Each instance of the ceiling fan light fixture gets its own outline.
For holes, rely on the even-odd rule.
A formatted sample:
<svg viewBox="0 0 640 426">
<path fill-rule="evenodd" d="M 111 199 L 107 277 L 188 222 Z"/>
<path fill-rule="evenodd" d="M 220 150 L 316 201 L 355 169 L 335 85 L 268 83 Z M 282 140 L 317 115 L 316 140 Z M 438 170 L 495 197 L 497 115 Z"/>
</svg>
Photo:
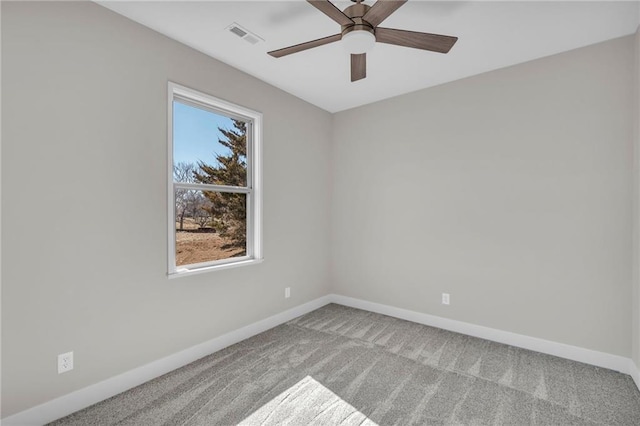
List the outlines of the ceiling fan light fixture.
<svg viewBox="0 0 640 426">
<path fill-rule="evenodd" d="M 347 33 L 342 36 L 342 44 L 349 54 L 360 54 L 369 52 L 374 47 L 376 40 L 375 36 L 372 32 L 365 30 L 354 30 Z"/>
</svg>

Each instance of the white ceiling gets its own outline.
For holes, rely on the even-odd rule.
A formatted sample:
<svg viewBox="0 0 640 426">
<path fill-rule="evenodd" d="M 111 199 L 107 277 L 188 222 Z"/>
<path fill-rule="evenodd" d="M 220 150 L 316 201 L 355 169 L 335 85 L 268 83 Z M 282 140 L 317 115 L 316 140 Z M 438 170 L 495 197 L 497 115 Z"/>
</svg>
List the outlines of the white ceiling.
<svg viewBox="0 0 640 426">
<path fill-rule="evenodd" d="M 339 25 L 304 1 L 100 1 L 99 4 L 331 112 L 335 112 L 409 92 L 633 33 L 638 25 L 638 1 L 575 2 L 539 1 L 534 2 L 438 1 L 410 0 L 382 23 L 386 27 L 458 36 L 458 42 L 447 55 L 378 43 L 367 58 L 367 79 L 350 83 L 349 56 L 338 42 L 277 59 L 266 55 L 269 51 L 338 33 Z M 266 40 L 253 46 L 226 30 L 234 21 Z M 350 5 L 351 0 L 333 1 L 341 10 Z M 374 0 L 365 0 L 371 6 Z"/>
</svg>

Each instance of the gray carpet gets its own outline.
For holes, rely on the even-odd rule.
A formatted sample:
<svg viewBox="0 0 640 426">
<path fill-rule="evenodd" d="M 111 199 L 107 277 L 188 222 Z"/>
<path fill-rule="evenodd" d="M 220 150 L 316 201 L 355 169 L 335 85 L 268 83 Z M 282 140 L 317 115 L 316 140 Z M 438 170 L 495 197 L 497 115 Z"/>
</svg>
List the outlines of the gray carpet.
<svg viewBox="0 0 640 426">
<path fill-rule="evenodd" d="M 204 358 L 147 383 L 57 421 L 53 425 L 358 425 L 542 424 L 547 425 L 640 425 L 640 394 L 629 376 L 609 370 L 334 304 L 322 308 Z"/>
</svg>

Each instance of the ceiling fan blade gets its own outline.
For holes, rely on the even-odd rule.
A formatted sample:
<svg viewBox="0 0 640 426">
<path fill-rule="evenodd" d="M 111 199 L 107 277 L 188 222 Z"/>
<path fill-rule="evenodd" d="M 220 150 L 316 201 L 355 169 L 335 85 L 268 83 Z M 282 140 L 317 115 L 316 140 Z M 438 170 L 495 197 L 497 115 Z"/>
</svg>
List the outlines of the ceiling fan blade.
<svg viewBox="0 0 640 426">
<path fill-rule="evenodd" d="M 378 42 L 408 47 L 437 52 L 442 53 L 448 53 L 458 39 L 457 37 L 442 35 L 418 32 L 385 28 L 375 28 L 376 41 Z"/>
<path fill-rule="evenodd" d="M 341 25 L 350 25 L 354 24 L 353 20 L 347 16 L 338 8 L 332 3 L 328 0 L 307 0 L 308 2 L 329 17 Z"/>
<path fill-rule="evenodd" d="M 272 51 L 268 52 L 270 56 L 277 58 L 291 54 L 306 50 L 341 40 L 342 34 L 336 34 L 334 35 L 311 41 L 295 45 Z"/>
<path fill-rule="evenodd" d="M 377 26 L 396 10 L 404 4 L 408 0 L 378 0 L 367 12 L 362 19 L 368 22 L 375 27 Z"/>
<path fill-rule="evenodd" d="M 351 82 L 353 82 L 366 78 L 366 53 L 361 54 L 351 54 Z"/>
</svg>

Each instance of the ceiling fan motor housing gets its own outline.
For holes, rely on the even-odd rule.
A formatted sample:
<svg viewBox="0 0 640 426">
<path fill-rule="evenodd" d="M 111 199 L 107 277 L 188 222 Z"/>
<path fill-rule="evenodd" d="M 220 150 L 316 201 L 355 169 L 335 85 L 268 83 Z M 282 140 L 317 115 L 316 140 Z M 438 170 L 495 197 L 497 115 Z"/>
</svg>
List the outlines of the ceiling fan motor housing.
<svg viewBox="0 0 640 426">
<path fill-rule="evenodd" d="M 350 18 L 355 24 L 344 25 L 341 27 L 343 36 L 353 31 L 366 31 L 370 33 L 375 35 L 375 30 L 373 26 L 362 18 L 371 7 L 367 5 L 361 3 L 357 3 L 346 8 L 343 13 Z"/>
</svg>

